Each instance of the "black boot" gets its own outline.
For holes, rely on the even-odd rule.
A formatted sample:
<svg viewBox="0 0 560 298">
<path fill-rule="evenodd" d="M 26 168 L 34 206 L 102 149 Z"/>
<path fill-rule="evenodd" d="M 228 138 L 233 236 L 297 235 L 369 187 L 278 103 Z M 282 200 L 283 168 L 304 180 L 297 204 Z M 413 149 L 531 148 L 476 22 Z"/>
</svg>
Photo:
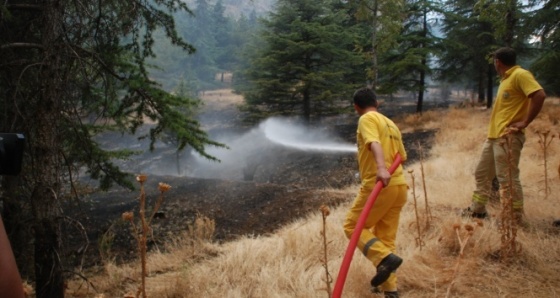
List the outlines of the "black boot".
<svg viewBox="0 0 560 298">
<path fill-rule="evenodd" d="M 385 298 L 399 298 L 399 295 L 397 291 L 392 291 L 394 292 L 384 292 L 385 296 Z"/>
<path fill-rule="evenodd" d="M 403 260 L 399 257 L 391 253 L 381 261 L 377 267 L 377 271 L 376 275 L 372 278 L 371 283 L 371 287 L 377 287 L 386 281 L 389 277 L 392 272 L 393 272 L 402 264 Z"/>
<path fill-rule="evenodd" d="M 472 207 L 469 207 L 461 211 L 461 216 L 465 217 L 469 217 L 481 219 L 486 219 L 488 216 L 487 212 L 481 212 L 483 213 L 475 212 L 470 208 Z"/>
</svg>

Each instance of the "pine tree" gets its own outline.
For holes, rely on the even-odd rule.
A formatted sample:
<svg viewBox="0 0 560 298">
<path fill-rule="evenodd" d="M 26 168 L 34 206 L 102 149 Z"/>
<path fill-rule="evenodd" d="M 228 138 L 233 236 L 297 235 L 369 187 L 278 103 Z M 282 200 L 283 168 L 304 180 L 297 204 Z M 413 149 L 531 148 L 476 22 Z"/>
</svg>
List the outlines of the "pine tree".
<svg viewBox="0 0 560 298">
<path fill-rule="evenodd" d="M 496 75 L 493 64 L 489 58 L 489 54 L 497 47 L 492 28 L 490 23 L 480 19 L 480 14 L 473 8 L 478 0 L 465 0 L 461 1 L 447 1 L 445 5 L 444 17 L 442 30 L 446 37 L 441 42 L 443 50 L 440 56 L 437 78 L 443 81 L 451 83 L 465 83 L 478 92 L 478 102 L 482 103 L 485 99 L 488 107 L 492 107 L 493 87 L 496 82 Z"/>
<path fill-rule="evenodd" d="M 527 31 L 523 28 L 525 21 L 525 11 L 528 7 L 523 5 L 523 1 L 513 0 L 498 1 L 484 0 L 480 0 L 475 4 L 474 8 L 479 14 L 480 20 L 491 23 L 495 38 L 501 46 L 505 46 L 515 48 L 521 48 L 525 42 L 527 37 Z M 528 1 L 529 5 L 531 5 L 531 1 Z"/>
<path fill-rule="evenodd" d="M 364 32 L 364 36 L 370 36 L 369 45 L 362 49 L 364 53 L 368 53 L 368 56 L 371 60 L 371 68 L 367 75 L 371 82 L 371 86 L 375 91 L 378 85 L 379 69 L 378 60 L 384 53 L 396 46 L 397 38 L 401 31 L 403 22 L 402 18 L 404 7 L 404 0 L 355 0 L 355 6 L 356 8 L 354 14 L 359 21 L 367 28 Z"/>
<path fill-rule="evenodd" d="M 320 0 L 280 0 L 276 9 L 264 23 L 264 30 L 261 36 L 263 41 L 252 55 L 252 64 L 244 75 L 252 85 L 244 91 L 246 98 L 246 108 L 254 121 L 271 115 L 297 115 L 308 121 L 314 116 L 328 115 L 349 107 L 348 100 L 352 90 L 365 83 L 365 70 L 363 57 L 353 50 L 356 31 L 351 27 L 344 27 L 345 20 L 349 17 L 345 10 L 333 8 L 334 2 Z M 361 73 L 361 81 L 352 81 L 355 73 Z"/>
<path fill-rule="evenodd" d="M 560 65 L 560 23 L 558 20 L 560 9 L 560 1 L 554 0 L 543 1 L 541 7 L 528 14 L 527 29 L 535 35 L 536 39 L 535 46 L 537 46 L 539 55 L 531 66 L 531 69 L 539 80 L 543 87 L 549 95 L 560 95 L 560 78 L 558 75 L 557 65 Z"/>
<path fill-rule="evenodd" d="M 61 245 L 65 237 L 60 232 L 64 212 L 63 199 L 66 195 L 76 193 L 74 186 L 76 170 L 83 167 L 91 177 L 98 179 L 102 188 L 108 188 L 113 182 L 132 188 L 131 178 L 112 163 L 112 159 L 130 155 L 129 150 L 110 152 L 102 149 L 93 139 L 98 133 L 109 130 L 134 134 L 147 118 L 156 123 L 144 137 L 150 138 L 152 145 L 163 132 L 173 132 L 178 140 L 178 150 L 188 147 L 209 158 L 204 149 L 207 145 L 223 146 L 208 138 L 197 121 L 182 114 L 181 110 L 196 104 L 193 100 L 167 93 L 149 78 L 145 60 L 153 56 L 154 32 L 161 29 L 172 43 L 191 53 L 195 50 L 177 35 L 172 13 L 182 10 L 189 11 L 185 3 L 179 0 L 133 1 L 99 0 L 95 4 L 79 1 L 44 1 L 31 3 L 14 0 L 0 3 L 0 108 L 2 112 L 0 131 L 24 133 L 26 140 L 24 168 L 20 176 L 21 187 L 15 187 L 18 179 L 2 179 L 3 200 L 6 205 L 29 205 L 31 210 L 21 209 L 22 214 L 8 214 L 12 222 L 29 219 L 33 228 L 34 258 L 34 273 L 37 298 L 55 298 L 64 296 L 64 257 Z"/>
<path fill-rule="evenodd" d="M 439 50 L 439 37 L 435 36 L 431 24 L 433 13 L 441 11 L 437 2 L 425 0 L 410 0 L 406 2 L 406 16 L 401 34 L 397 39 L 398 43 L 397 47 L 389 51 L 383 56 L 382 71 L 383 76 L 380 80 L 380 89 L 385 93 L 391 93 L 401 90 L 417 92 L 417 106 L 416 113 L 422 113 L 424 94 L 427 88 L 427 81 L 433 70 L 433 60 Z"/>
</svg>

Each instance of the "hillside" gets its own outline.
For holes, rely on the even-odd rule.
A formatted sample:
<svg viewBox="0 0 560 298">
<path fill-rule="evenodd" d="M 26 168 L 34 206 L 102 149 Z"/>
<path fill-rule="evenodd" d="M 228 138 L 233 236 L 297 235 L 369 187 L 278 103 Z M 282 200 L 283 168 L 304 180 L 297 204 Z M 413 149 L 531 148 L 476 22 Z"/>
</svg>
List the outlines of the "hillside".
<svg viewBox="0 0 560 298">
<path fill-rule="evenodd" d="M 169 190 L 165 220 L 184 227 L 183 231 L 170 234 L 161 231 L 163 220 L 153 229 L 157 239 L 169 239 L 172 243 L 153 245 L 148 261 L 149 274 L 147 288 L 149 297 L 327 297 L 326 265 L 331 279 L 335 279 L 348 241 L 344 236 L 340 225 L 356 190 L 356 182 L 351 180 L 328 188 L 329 177 L 346 177 L 352 170 L 350 165 L 333 167 L 331 171 L 338 174 L 324 176 L 325 169 L 314 169 L 325 162 L 326 154 L 314 159 L 310 152 L 300 155 L 291 153 L 269 173 L 285 173 L 288 183 L 267 183 L 217 179 L 201 180 L 185 177 L 182 183 L 167 176 L 154 178 L 171 184 L 184 198 L 174 202 Z M 429 111 L 420 117 L 406 114 L 393 115 L 409 141 L 425 132 L 435 132 L 434 138 L 422 145 L 425 155 L 422 164 L 418 158 L 406 164 L 410 190 L 408 203 L 403 211 L 400 226 L 398 254 L 406 261 L 399 270 L 400 297 L 556 297 L 560 286 L 560 232 L 551 224 L 558 216 L 560 178 L 556 170 L 560 162 L 558 140 L 554 138 L 548 151 L 548 192 L 544 192 L 542 152 L 538 140 L 546 130 L 558 135 L 559 127 L 560 103 L 557 99 L 549 101 L 542 115 L 536 120 L 528 134 L 521 164 L 522 178 L 525 190 L 528 227 L 516 230 L 516 242 L 520 248 L 515 257 L 501 258 L 500 205 L 494 201 L 489 207 L 491 219 L 478 223 L 458 216 L 459 211 L 468 205 L 474 183 L 472 174 L 489 116 L 488 110 L 470 108 Z M 68 297 L 121 297 L 128 293 L 134 293 L 139 286 L 139 262 L 126 264 L 107 262 L 96 274 L 88 274 L 88 282 L 95 290 L 78 280 L 70 284 Z M 344 288 L 344 297 L 374 297 L 367 286 L 374 270 L 357 251 Z M 200 213 L 207 219 L 203 236 L 197 236 L 197 224 L 181 223 L 173 212 L 194 203 L 191 198 L 196 198 Z M 323 255 L 321 215 L 317 208 L 322 204 L 329 204 L 331 211 L 326 220 L 327 255 Z M 212 231 L 217 235 L 235 236 L 229 239 L 207 242 Z M 416 150 L 415 142 L 407 141 L 407 147 L 411 153 Z M 232 228 L 248 227 L 246 235 L 239 228 L 237 236 Z M 134 255 L 134 242 L 130 241 L 129 257 Z M 113 231 L 127 231 L 127 226 L 122 224 Z M 310 186 L 295 181 L 315 181 Z M 206 189 L 198 197 L 195 189 Z M 474 227 L 472 234 L 467 233 L 467 226 Z M 291 161 L 292 167 L 278 167 Z M 254 196 L 247 195 L 243 190 L 249 190 Z M 349 172 L 335 172 L 342 168 Z"/>
<path fill-rule="evenodd" d="M 150 249 L 166 243 L 171 235 L 179 234 L 200 215 L 213 219 L 216 224 L 215 241 L 229 241 L 245 235 L 262 235 L 271 233 L 293 220 L 302 218 L 322 205 L 337 206 L 348 199 L 348 195 L 335 191 L 356 184 L 357 165 L 354 152 L 308 151 L 279 145 L 264 137 L 261 126 L 247 127 L 242 124 L 236 105 L 240 103 L 240 97 L 227 89 L 205 92 L 203 98 L 205 105 L 199 116 L 201 122 L 212 138 L 228 145 L 229 149 L 208 148 L 209 153 L 219 158 L 220 162 L 206 161 L 193 152 L 183 152 L 179 156 L 170 143 L 158 142 L 153 152 L 148 151 L 148 142 L 117 134 L 107 134 L 99 140 L 107 148 L 144 149 L 145 153 L 119 163 L 120 167 L 133 174 L 145 174 L 149 177 L 145 187 L 149 207 L 153 206 L 158 195 L 157 186 L 159 182 L 170 184 L 173 188 L 165 194 L 164 202 L 154 223 L 154 238 L 150 245 Z M 118 262 L 127 261 L 136 255 L 131 254 L 133 238 L 128 229 L 124 228 L 120 219 L 123 212 L 138 211 L 139 192 L 116 188 L 108 192 L 97 192 L 85 197 L 85 201 L 76 206 L 70 216 L 80 219 L 87 232 L 89 243 L 98 243 L 111 237 L 111 250 L 105 253 Z M 311 132 L 353 147 L 357 117 L 353 115 L 347 115 L 335 120 L 327 119 L 322 123 L 316 123 Z M 88 245 L 83 256 L 85 236 L 71 226 L 68 234 L 73 235 L 68 249 L 75 258 L 70 265 L 82 264 L 88 267 L 102 264 L 105 260 L 101 258 L 98 245 Z M 429 148 L 436 129 L 428 129 L 405 133 L 404 137 L 411 163 L 418 159 L 417 144 Z M 410 113 L 414 105 L 386 105 L 386 112 L 393 115 Z M 275 131 L 280 134 L 282 128 Z"/>
</svg>

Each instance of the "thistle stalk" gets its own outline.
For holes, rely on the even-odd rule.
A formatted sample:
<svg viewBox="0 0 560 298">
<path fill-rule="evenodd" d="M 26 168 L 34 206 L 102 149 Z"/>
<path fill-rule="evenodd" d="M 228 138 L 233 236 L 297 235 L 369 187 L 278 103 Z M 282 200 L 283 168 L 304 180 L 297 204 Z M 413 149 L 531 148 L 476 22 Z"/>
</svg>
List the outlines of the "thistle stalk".
<svg viewBox="0 0 560 298">
<path fill-rule="evenodd" d="M 325 269 L 325 280 L 327 287 L 327 293 L 329 298 L 332 297 L 331 283 L 333 281 L 328 268 L 328 254 L 327 247 L 328 245 L 326 233 L 326 219 L 330 212 L 329 208 L 325 205 L 321 205 L 320 209 L 322 214 L 322 228 L 321 235 L 323 242 L 322 241 L 323 247 L 323 255 L 322 264 Z"/>
<path fill-rule="evenodd" d="M 415 191 L 415 177 L 413 173 L 413 170 L 408 171 L 411 176 L 412 182 L 412 195 L 414 199 L 414 207 L 416 219 L 417 235 L 417 237 L 415 238 L 417 246 L 419 246 L 421 251 L 424 244 L 422 237 L 422 234 L 420 226 L 420 222 L 417 205 L 417 197 Z"/>
<path fill-rule="evenodd" d="M 547 199 L 550 191 L 550 189 L 548 185 L 548 164 L 547 157 L 548 149 L 551 143 L 555 136 L 554 134 L 550 134 L 550 130 L 543 131 L 539 131 L 537 130 L 536 132 L 539 137 L 539 145 L 540 145 L 543 152 L 544 168 L 544 173 L 545 195 L 545 199 Z M 559 170 L 560 172 L 560 167 Z"/>
<path fill-rule="evenodd" d="M 147 298 L 146 289 L 147 265 L 147 238 L 150 231 L 150 225 L 154 216 L 161 206 L 163 199 L 163 194 L 172 187 L 164 183 L 159 183 L 159 188 L 160 194 L 156 202 L 156 204 L 152 213 L 148 220 L 146 218 L 146 197 L 144 185 L 147 179 L 147 175 L 141 174 L 136 177 L 136 179 L 140 184 L 140 191 L 139 202 L 140 208 L 139 212 L 140 222 L 140 229 L 135 222 L 133 212 L 126 212 L 122 214 L 122 219 L 131 223 L 134 237 L 136 241 L 141 261 L 141 285 L 137 291 L 135 297 Z"/>
<path fill-rule="evenodd" d="M 428 201 L 427 189 L 425 179 L 425 174 L 423 164 L 423 151 L 420 142 L 417 143 L 417 144 L 420 155 L 420 164 L 422 183 L 424 194 L 425 202 L 426 222 L 426 229 L 430 229 L 429 228 L 431 224 L 432 216 Z"/>
<path fill-rule="evenodd" d="M 519 249 L 516 239 L 517 233 L 517 220 L 521 221 L 521 218 L 515 218 L 513 207 L 513 198 L 515 197 L 515 193 L 513 179 L 513 158 L 511 149 L 513 138 L 511 134 L 507 134 L 501 145 L 506 153 L 505 157 L 508 165 L 507 185 L 501 189 L 501 198 L 502 204 L 500 233 L 501 231 L 501 260 L 503 261 L 507 260 L 510 256 L 517 253 Z"/>
</svg>

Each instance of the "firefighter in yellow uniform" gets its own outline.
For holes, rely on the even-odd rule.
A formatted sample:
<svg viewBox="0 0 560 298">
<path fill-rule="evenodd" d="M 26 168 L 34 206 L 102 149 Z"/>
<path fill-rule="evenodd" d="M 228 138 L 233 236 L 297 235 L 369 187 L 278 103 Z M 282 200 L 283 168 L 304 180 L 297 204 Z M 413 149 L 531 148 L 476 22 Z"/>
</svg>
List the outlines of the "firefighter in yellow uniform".
<svg viewBox="0 0 560 298">
<path fill-rule="evenodd" d="M 401 164 L 391 176 L 387 170 L 393 162 L 396 152 L 400 154 L 403 161 L 407 158 L 400 131 L 394 122 L 377 111 L 378 104 L 375 93 L 370 88 L 363 88 L 356 91 L 353 96 L 354 107 L 359 116 L 357 132 L 358 158 L 361 187 L 355 198 L 352 206 L 348 212 L 344 224 L 344 230 L 347 237 L 351 238 L 363 208 L 377 181 L 381 181 L 384 187 L 378 196 L 365 222 L 363 230 L 359 231 L 360 237 L 357 245 L 367 259 L 371 261 L 377 270 L 375 275 L 371 281 L 372 290 L 385 292 L 385 297 L 398 297 L 396 270 L 402 263 L 402 259 L 396 255 L 396 238 L 401 210 L 406 203 L 408 189 Z"/>
<path fill-rule="evenodd" d="M 472 196 L 471 206 L 463 211 L 463 215 L 479 218 L 487 217 L 486 205 L 488 202 L 491 191 L 492 178 L 497 177 L 500 187 L 500 194 L 513 194 L 512 201 L 514 217 L 519 224 L 523 221 L 523 194 L 519 176 L 520 172 L 518 167 L 521 153 L 525 140 L 524 130 L 535 118 L 539 113 L 543 105 L 546 95 L 543 89 L 530 72 L 516 64 L 516 52 L 510 48 L 499 48 L 493 55 L 495 68 L 501 78 L 495 104 L 493 108 L 488 129 L 488 133 L 475 173 L 476 188 Z M 510 147 L 512 162 L 508 162 L 507 155 L 502 144 L 503 137 L 509 134 L 513 139 Z M 513 183 L 509 183 L 509 177 L 510 166 L 512 173 L 511 179 Z"/>
</svg>

